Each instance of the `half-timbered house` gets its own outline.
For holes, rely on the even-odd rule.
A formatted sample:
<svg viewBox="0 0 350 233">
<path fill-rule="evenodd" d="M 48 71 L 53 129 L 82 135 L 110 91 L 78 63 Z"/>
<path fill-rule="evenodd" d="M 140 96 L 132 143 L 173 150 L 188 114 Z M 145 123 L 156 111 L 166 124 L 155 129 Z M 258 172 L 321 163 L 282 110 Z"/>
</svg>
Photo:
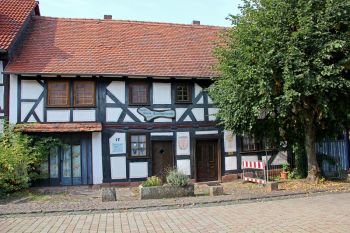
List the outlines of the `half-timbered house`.
<svg viewBox="0 0 350 233">
<path fill-rule="evenodd" d="M 215 63 L 213 49 L 220 33 L 226 28 L 221 27 L 200 25 L 198 21 L 191 24 L 175 24 L 112 20 L 108 16 L 104 20 L 88 19 L 68 19 L 33 16 L 24 41 L 4 70 L 10 81 L 10 98 L 9 122 L 16 125 L 26 133 L 60 138 L 64 142 L 64 146 L 53 148 L 47 161 L 42 164 L 42 172 L 46 177 L 45 184 L 54 185 L 95 184 L 110 183 L 125 183 L 141 181 L 152 175 L 163 176 L 166 170 L 176 167 L 196 181 L 222 181 L 240 171 L 241 158 L 257 160 L 266 155 L 257 152 L 256 143 L 248 139 L 237 137 L 230 132 L 224 131 L 215 117 L 216 109 L 206 90 L 212 83 L 211 78 L 216 76 L 212 68 Z"/>
</svg>

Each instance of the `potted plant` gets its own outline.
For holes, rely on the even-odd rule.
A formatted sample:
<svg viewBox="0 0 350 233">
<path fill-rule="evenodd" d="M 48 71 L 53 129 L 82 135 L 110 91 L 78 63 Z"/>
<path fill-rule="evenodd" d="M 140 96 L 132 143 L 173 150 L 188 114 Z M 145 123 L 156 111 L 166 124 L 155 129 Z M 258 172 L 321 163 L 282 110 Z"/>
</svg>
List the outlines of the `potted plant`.
<svg viewBox="0 0 350 233">
<path fill-rule="evenodd" d="M 289 168 L 289 164 L 288 163 L 284 163 L 283 165 L 282 163 L 282 170 L 280 174 L 282 180 L 283 179 L 288 179 Z"/>
</svg>

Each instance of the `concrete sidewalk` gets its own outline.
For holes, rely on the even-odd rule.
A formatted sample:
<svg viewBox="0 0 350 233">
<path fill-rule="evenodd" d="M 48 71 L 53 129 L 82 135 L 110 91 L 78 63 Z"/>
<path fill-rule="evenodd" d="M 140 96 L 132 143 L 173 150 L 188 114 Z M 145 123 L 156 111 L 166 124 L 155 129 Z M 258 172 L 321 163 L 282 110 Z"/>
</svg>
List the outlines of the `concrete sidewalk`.
<svg viewBox="0 0 350 233">
<path fill-rule="evenodd" d="M 125 212 L 119 213 L 109 212 L 86 214 L 74 214 L 62 213 L 58 215 L 38 215 L 30 217 L 20 216 L 5 218 L 0 218 L 0 232 L 121 232 L 350 232 L 350 193 L 341 193 L 291 199 L 233 205 L 168 210 Z"/>
</svg>

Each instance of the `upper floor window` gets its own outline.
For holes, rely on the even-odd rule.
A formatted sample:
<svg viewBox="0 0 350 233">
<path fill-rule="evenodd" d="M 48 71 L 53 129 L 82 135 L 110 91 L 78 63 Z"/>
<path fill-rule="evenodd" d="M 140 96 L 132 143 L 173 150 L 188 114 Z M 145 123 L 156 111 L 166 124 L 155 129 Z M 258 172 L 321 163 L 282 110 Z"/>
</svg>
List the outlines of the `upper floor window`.
<svg viewBox="0 0 350 233">
<path fill-rule="evenodd" d="M 72 94 L 74 98 L 74 107 L 94 107 L 95 105 L 96 94 L 95 83 L 94 81 L 75 81 L 71 82 L 58 80 L 60 81 L 48 81 L 48 107 L 70 107 L 70 84 L 73 84 Z"/>
<path fill-rule="evenodd" d="M 70 97 L 69 92 L 69 82 L 67 81 L 49 81 L 48 84 L 48 106 L 53 107 L 69 107 L 70 102 L 69 101 Z"/>
<path fill-rule="evenodd" d="M 149 104 L 149 84 L 145 82 L 135 82 L 129 84 L 129 102 L 130 104 L 139 105 L 145 105 Z"/>
<path fill-rule="evenodd" d="M 73 89 L 74 97 L 74 106 L 77 107 L 91 106 L 95 106 L 95 82 L 93 81 L 75 81 L 74 84 L 74 91 Z"/>
<path fill-rule="evenodd" d="M 176 87 L 176 102 L 179 103 L 190 103 L 192 100 L 192 89 L 190 84 L 185 83 L 183 84 L 177 84 Z"/>
</svg>

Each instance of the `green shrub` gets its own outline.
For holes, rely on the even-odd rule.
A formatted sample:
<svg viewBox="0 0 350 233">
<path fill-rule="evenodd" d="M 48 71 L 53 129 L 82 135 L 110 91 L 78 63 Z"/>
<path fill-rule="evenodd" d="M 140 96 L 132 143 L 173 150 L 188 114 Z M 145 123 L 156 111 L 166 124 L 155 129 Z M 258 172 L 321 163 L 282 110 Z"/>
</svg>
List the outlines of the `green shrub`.
<svg viewBox="0 0 350 233">
<path fill-rule="evenodd" d="M 167 176 L 166 179 L 168 184 L 175 186 L 183 186 L 181 187 L 187 186 L 190 182 L 189 177 L 182 172 L 183 171 L 179 171 L 176 169 L 169 171 Z"/>
<path fill-rule="evenodd" d="M 302 179 L 303 177 L 303 175 L 299 173 L 298 169 L 293 169 L 293 171 L 291 171 L 288 175 L 288 179 Z"/>
<path fill-rule="evenodd" d="M 159 177 L 153 176 L 152 177 L 148 177 L 146 181 L 142 183 L 143 187 L 161 186 L 162 184 L 161 179 Z"/>
<path fill-rule="evenodd" d="M 30 181 L 37 177 L 37 169 L 43 160 L 47 158 L 49 151 L 48 147 L 51 146 L 51 139 L 47 139 L 43 140 L 25 135 L 14 130 L 14 128 L 5 122 L 2 134 L 0 134 L 0 188 L 1 192 L 6 193 L 14 192 L 26 188 L 30 186 Z"/>
<path fill-rule="evenodd" d="M 284 163 L 283 165 L 282 163 L 282 169 L 284 172 L 288 172 L 289 170 L 289 164 L 288 163 Z"/>
</svg>

